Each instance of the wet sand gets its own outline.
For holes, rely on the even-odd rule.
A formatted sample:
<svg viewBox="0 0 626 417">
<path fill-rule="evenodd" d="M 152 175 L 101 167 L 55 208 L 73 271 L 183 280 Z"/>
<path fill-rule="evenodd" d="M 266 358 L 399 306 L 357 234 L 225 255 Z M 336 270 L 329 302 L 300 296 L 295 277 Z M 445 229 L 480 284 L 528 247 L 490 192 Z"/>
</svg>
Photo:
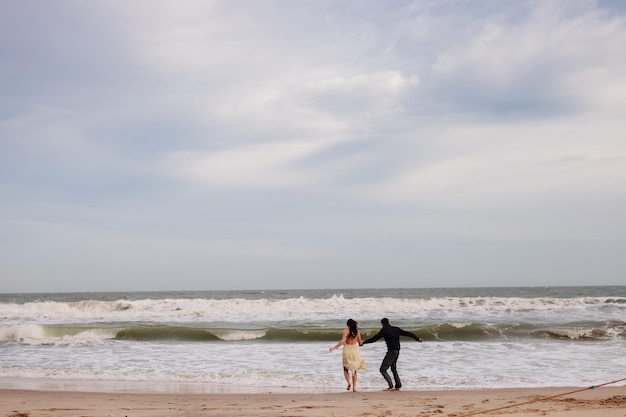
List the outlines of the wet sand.
<svg viewBox="0 0 626 417">
<path fill-rule="evenodd" d="M 446 417 L 487 416 L 622 417 L 626 416 L 626 386 L 589 389 L 575 388 L 489 389 L 454 391 L 408 391 L 386 392 L 380 391 L 321 393 L 308 393 L 203 394 L 121 393 L 0 389 L 0 417 L 112 417 L 234 416 L 300 416 L 321 417 L 366 416 L 413 417 L 437 416 Z"/>
</svg>

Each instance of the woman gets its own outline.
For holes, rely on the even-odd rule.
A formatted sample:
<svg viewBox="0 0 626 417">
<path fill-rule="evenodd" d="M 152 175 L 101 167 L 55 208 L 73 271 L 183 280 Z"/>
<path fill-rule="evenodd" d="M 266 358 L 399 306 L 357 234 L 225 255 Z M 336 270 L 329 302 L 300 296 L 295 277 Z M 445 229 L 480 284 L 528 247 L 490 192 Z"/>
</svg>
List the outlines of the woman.
<svg viewBox="0 0 626 417">
<path fill-rule="evenodd" d="M 341 341 L 334 346 L 329 348 L 330 352 L 331 352 L 343 345 L 342 360 L 344 376 L 348 384 L 347 388 L 348 392 L 351 388 L 356 393 L 357 371 L 366 369 L 365 361 L 362 358 L 358 347 L 363 345 L 360 332 L 357 326 L 357 322 L 350 318 L 347 322 L 347 328 L 343 330 Z M 352 376 L 350 378 L 350 372 L 352 372 Z"/>
</svg>

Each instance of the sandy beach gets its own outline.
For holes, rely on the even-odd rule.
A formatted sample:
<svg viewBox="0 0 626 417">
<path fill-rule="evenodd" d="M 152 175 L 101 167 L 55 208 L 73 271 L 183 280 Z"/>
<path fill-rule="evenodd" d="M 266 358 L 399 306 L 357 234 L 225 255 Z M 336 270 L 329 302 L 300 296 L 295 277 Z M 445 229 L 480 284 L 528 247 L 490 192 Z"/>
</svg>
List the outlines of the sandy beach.
<svg viewBox="0 0 626 417">
<path fill-rule="evenodd" d="M 449 391 L 348 392 L 304 394 L 172 394 L 82 392 L 62 391 L 0 390 L 0 417 L 102 417 L 235 416 L 308 416 L 312 417 L 345 416 L 430 416 L 461 417 L 473 415 L 514 416 L 622 417 L 626 415 L 626 386 L 589 389 L 576 388 L 504 389 Z"/>
</svg>

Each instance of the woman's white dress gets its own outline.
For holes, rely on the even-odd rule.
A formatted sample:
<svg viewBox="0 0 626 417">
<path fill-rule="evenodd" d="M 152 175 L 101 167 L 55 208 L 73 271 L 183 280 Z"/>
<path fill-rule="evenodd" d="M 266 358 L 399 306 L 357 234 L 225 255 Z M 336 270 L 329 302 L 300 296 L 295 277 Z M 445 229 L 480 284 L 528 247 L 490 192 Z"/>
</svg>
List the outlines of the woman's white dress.
<svg viewBox="0 0 626 417">
<path fill-rule="evenodd" d="M 348 344 L 344 344 L 342 352 L 342 362 L 343 366 L 350 371 L 362 370 L 366 369 L 366 365 L 364 360 L 361 356 L 359 346 L 356 344 L 352 345 Z"/>
</svg>

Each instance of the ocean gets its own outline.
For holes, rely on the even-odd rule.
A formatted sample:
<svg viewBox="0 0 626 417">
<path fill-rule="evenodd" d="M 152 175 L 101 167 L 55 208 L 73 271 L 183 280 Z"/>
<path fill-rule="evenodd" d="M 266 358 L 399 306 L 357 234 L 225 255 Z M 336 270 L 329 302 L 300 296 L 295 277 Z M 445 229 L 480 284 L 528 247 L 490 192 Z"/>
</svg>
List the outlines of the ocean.
<svg viewBox="0 0 626 417">
<path fill-rule="evenodd" d="M 338 342 L 347 319 L 356 319 L 365 338 L 378 332 L 381 317 L 425 339 L 423 344 L 404 337 L 398 367 L 405 390 L 423 390 L 534 387 L 586 387 L 626 378 L 626 286 L 600 287 L 572 287 L 306 290 L 90 293 L 0 294 L 0 386 L 7 388 L 72 389 L 112 391 L 209 392 L 331 392 L 345 389 L 340 350 L 330 353 L 328 348 Z M 360 348 L 369 369 L 359 372 L 359 389 L 363 391 L 384 389 L 386 385 L 378 370 L 386 349 L 383 340 Z"/>
</svg>

